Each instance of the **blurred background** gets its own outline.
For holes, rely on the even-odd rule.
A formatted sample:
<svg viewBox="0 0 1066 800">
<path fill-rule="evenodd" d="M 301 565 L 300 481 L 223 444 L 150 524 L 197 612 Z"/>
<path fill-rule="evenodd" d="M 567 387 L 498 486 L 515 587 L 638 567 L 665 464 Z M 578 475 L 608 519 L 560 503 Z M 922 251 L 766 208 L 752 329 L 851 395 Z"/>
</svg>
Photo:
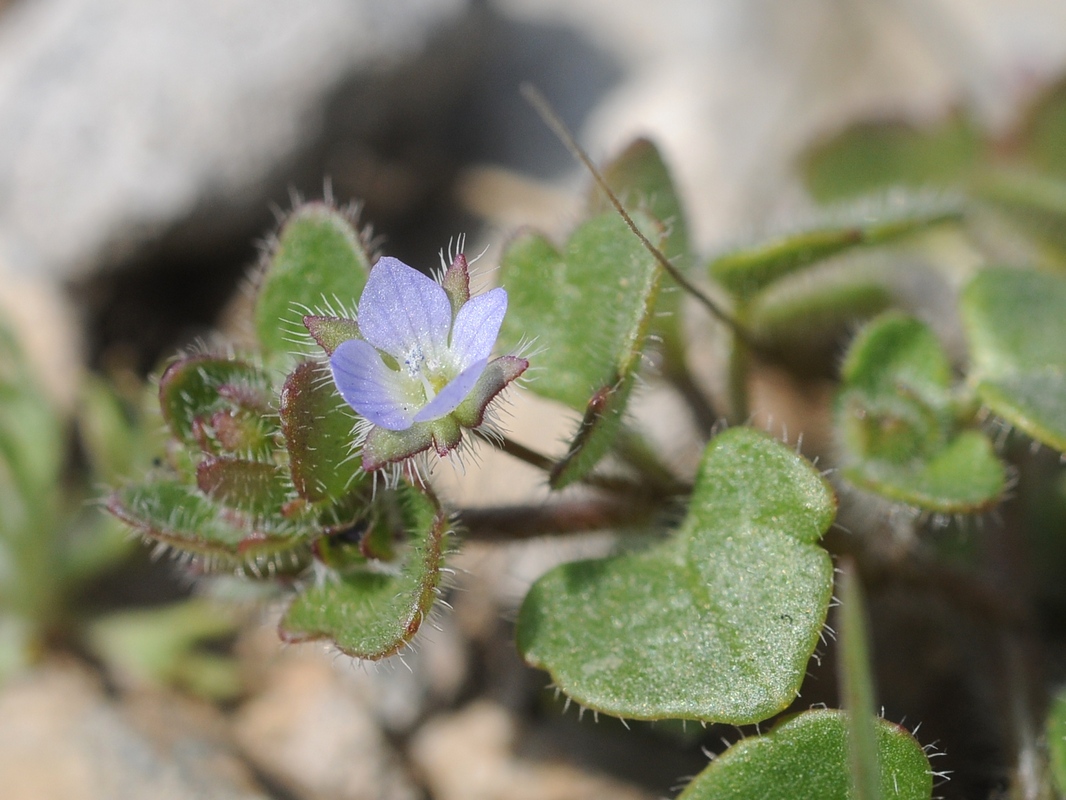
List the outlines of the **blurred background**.
<svg viewBox="0 0 1066 800">
<path fill-rule="evenodd" d="M 1021 112 L 1066 71 L 1066 4 L 1053 0 L 667 0 L 653 4 L 600 0 L 0 0 L 0 308 L 21 355 L 14 383 L 36 386 L 52 417 L 41 423 L 75 465 L 95 468 L 65 521 L 75 542 L 99 485 L 123 471 L 143 469 L 152 456 L 130 418 L 99 428 L 112 400 L 92 399 L 84 387 L 99 374 L 129 393 L 115 402 L 136 405 L 134 387 L 175 350 L 231 326 L 259 248 L 297 198 L 359 201 L 388 253 L 426 269 L 460 232 L 490 270 L 510 230 L 528 224 L 561 235 L 571 223 L 587 178 L 517 91 L 523 81 L 537 86 L 596 159 L 604 159 L 641 134 L 657 141 L 683 194 L 698 252 L 708 252 L 768 223 L 804 213 L 812 205 L 798 167 L 802 153 L 858 120 L 899 121 L 922 129 L 963 113 L 991 142 L 1016 126 Z M 224 620 L 187 602 L 190 584 L 174 566 L 115 534 L 99 534 L 108 542 L 74 595 L 83 611 L 167 607 L 179 615 L 109 628 L 99 618 L 82 644 L 72 645 L 64 626 L 89 624 L 68 612 L 27 655 L 19 622 L 0 622 L 0 785 L 6 798 L 508 798 L 660 797 L 704 766 L 706 742 L 738 733 L 643 725 L 630 733 L 608 719 L 595 726 L 553 704 L 544 676 L 520 665 L 509 638 L 516 599 L 557 550 L 468 548 L 453 606 L 403 666 L 361 667 L 314 647 L 281 648 L 268 614 Z M 993 787 L 1002 764 L 978 742 L 963 751 L 979 791 Z M 71 482 L 70 467 L 55 467 L 58 482 Z M 16 561 L 0 554 L 0 578 Z M 154 640 L 161 627 L 180 633 Z"/>
</svg>

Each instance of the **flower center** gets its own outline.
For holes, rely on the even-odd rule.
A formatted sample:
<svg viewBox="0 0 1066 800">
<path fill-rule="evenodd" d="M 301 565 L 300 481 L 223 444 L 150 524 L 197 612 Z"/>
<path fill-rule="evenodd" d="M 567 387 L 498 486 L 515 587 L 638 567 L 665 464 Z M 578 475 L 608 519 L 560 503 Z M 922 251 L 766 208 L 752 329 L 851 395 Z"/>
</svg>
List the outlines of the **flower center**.
<svg viewBox="0 0 1066 800">
<path fill-rule="evenodd" d="M 450 381 L 443 364 L 438 359 L 430 359 L 423 350 L 421 346 L 416 344 L 405 355 L 402 366 L 403 371 L 412 379 L 419 382 L 424 389 L 426 402 L 431 401 L 442 388 Z"/>
</svg>

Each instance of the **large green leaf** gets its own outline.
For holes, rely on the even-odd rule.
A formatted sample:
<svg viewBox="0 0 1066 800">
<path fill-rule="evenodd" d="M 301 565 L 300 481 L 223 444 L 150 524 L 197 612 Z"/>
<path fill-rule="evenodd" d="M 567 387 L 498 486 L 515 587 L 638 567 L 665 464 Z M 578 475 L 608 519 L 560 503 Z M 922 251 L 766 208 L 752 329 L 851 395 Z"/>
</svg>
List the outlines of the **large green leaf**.
<svg viewBox="0 0 1066 800">
<path fill-rule="evenodd" d="M 817 541 L 833 520 L 836 501 L 822 477 L 792 450 L 749 428 L 734 428 L 713 439 L 704 455 L 686 518 L 674 537 L 643 552 L 565 564 L 536 581 L 520 611 L 517 635 L 519 648 L 528 663 L 549 670 L 557 686 L 584 706 L 620 716 L 646 719 L 681 718 L 748 723 L 763 720 L 787 707 L 795 698 L 825 618 L 832 587 L 832 563 Z"/>
<path fill-rule="evenodd" d="M 617 215 L 609 212 L 586 221 L 571 235 L 564 254 L 538 233 L 526 232 L 512 242 L 503 256 L 501 281 L 509 291 L 509 310 L 500 336 L 503 349 L 515 349 L 523 339 L 536 339 L 538 375 L 528 384 L 532 391 L 586 413 L 566 457 L 552 475 L 552 485 L 557 488 L 582 478 L 610 448 L 626 405 L 650 326 L 662 273 L 661 268 Z M 634 218 L 654 240 L 662 240 L 659 223 L 638 213 Z"/>
<path fill-rule="evenodd" d="M 707 264 L 711 277 L 740 299 L 749 299 L 779 279 L 832 257 L 856 248 L 886 244 L 961 217 L 962 207 L 959 199 L 951 196 L 911 193 L 896 190 L 887 194 L 833 210 L 828 210 L 806 224 L 718 254 Z"/>
<path fill-rule="evenodd" d="M 857 800 L 850 789 L 847 758 L 845 713 L 833 710 L 811 710 L 788 719 L 766 734 L 741 740 L 715 759 L 681 794 L 677 800 L 849 800 Z M 932 770 L 923 749 L 907 731 L 882 719 L 877 719 L 876 734 L 880 764 L 879 795 L 882 800 L 929 800 L 932 794 Z"/>
<path fill-rule="evenodd" d="M 306 314 L 338 312 L 354 307 L 361 294 L 373 261 L 371 252 L 347 215 L 325 204 L 311 203 L 298 208 L 284 223 L 268 261 L 259 290 L 255 308 L 255 328 L 264 356 L 270 359 L 299 349 L 297 343 L 308 336 L 302 320 Z"/>
<path fill-rule="evenodd" d="M 959 430 L 953 403 L 951 367 L 934 334 L 924 323 L 899 313 L 887 313 L 867 325 L 849 349 L 842 371 L 842 388 L 837 400 L 836 419 L 838 438 L 842 449 L 843 475 L 852 483 L 890 499 L 928 510 L 951 513 L 978 511 L 995 502 L 1005 489 L 1005 466 L 996 458 L 990 440 L 975 430 Z"/>
<path fill-rule="evenodd" d="M 820 203 L 846 199 L 898 185 L 913 187 L 958 185 L 967 175 L 981 156 L 983 145 L 979 131 L 966 118 L 955 116 L 934 127 L 921 128 L 902 122 L 861 123 L 810 149 L 803 159 L 802 170 L 809 191 Z"/>
<path fill-rule="evenodd" d="M 376 502 L 393 505 L 395 534 L 407 536 L 406 551 L 401 554 L 399 568 L 382 569 L 374 564 L 356 566 L 346 572 L 328 574 L 319 582 L 296 596 L 281 621 L 280 634 L 286 641 L 331 640 L 342 651 L 354 657 L 375 660 L 395 654 L 408 645 L 430 612 L 438 591 L 448 525 L 447 516 L 433 497 L 415 488 L 404 486 L 395 493 L 380 493 Z"/>
<path fill-rule="evenodd" d="M 1066 278 L 1057 275 L 1020 270 L 997 268 L 980 272 L 964 290 L 961 303 L 964 326 L 970 345 L 972 367 L 969 378 L 982 402 L 994 412 L 1036 440 L 1062 451 L 1066 451 Z"/>
</svg>

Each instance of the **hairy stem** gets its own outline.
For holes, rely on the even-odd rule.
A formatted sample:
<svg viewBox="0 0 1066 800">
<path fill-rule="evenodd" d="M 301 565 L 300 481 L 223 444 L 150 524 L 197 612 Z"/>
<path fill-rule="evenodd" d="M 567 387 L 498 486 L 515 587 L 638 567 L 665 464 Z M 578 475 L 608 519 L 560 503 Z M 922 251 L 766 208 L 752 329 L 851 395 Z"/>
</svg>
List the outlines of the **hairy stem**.
<svg viewBox="0 0 1066 800">
<path fill-rule="evenodd" d="M 522 505 L 464 509 L 458 513 L 457 522 L 466 539 L 485 541 L 512 541 L 545 536 L 575 534 L 621 527 L 628 527 L 649 522 L 655 515 L 657 506 L 645 503 L 622 501 L 612 498 L 593 497 L 574 500 L 559 501 L 538 506 Z"/>
</svg>

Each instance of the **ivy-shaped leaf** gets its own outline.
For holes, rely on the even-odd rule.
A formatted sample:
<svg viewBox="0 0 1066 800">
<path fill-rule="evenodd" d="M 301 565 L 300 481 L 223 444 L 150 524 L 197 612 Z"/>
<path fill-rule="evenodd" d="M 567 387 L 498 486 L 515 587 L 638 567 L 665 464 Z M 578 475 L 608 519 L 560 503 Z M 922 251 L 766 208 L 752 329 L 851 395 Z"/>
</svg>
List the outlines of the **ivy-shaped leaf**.
<svg viewBox="0 0 1066 800">
<path fill-rule="evenodd" d="M 810 464 L 784 446 L 749 428 L 734 428 L 711 440 L 703 458 L 686 518 L 673 538 L 642 552 L 561 565 L 537 581 L 525 599 L 518 619 L 517 644 L 527 662 L 550 672 L 556 685 L 584 706 L 619 716 L 646 719 L 679 718 L 747 723 L 762 721 L 793 702 L 824 622 L 832 587 L 832 565 L 828 554 L 816 544 L 834 518 L 836 501 L 826 483 Z"/>
<path fill-rule="evenodd" d="M 871 322 L 851 344 L 842 371 L 842 389 L 837 399 L 836 420 L 845 478 L 855 485 L 894 500 L 928 510 L 949 513 L 978 511 L 995 502 L 1005 489 L 1006 474 L 1003 464 L 996 458 L 990 441 L 978 431 L 958 429 L 951 390 L 951 367 L 933 332 L 924 323 L 899 313 L 888 313 Z"/>
<path fill-rule="evenodd" d="M 447 516 L 432 495 L 404 485 L 395 494 L 379 493 L 377 503 L 394 503 L 396 533 L 408 537 L 398 565 L 391 563 L 387 571 L 374 563 L 354 566 L 346 572 L 327 574 L 320 582 L 297 595 L 280 622 L 280 634 L 285 641 L 331 640 L 343 652 L 357 658 L 376 660 L 395 654 L 408 645 L 432 609 L 438 591 L 448 526 Z"/>
<path fill-rule="evenodd" d="M 972 365 L 969 379 L 982 403 L 1035 440 L 1066 452 L 1066 277 L 1030 271 L 999 268 L 982 271 L 967 286 L 962 295 L 961 310 L 971 353 Z"/>
<path fill-rule="evenodd" d="M 961 219 L 962 205 L 959 198 L 938 194 L 908 193 L 896 190 L 887 194 L 825 212 L 807 224 L 716 255 L 707 263 L 711 277 L 741 300 L 748 300 L 779 279 L 832 257 L 856 248 L 887 244 L 943 223 Z"/>
<path fill-rule="evenodd" d="M 691 782 L 677 800 L 855 800 L 850 788 L 846 742 L 847 730 L 846 713 L 834 710 L 812 710 L 787 719 L 766 734 L 743 739 L 721 754 Z M 882 800 L 929 800 L 932 795 L 932 770 L 922 747 L 905 729 L 877 718 L 876 735 L 880 765 L 879 795 Z"/>
<path fill-rule="evenodd" d="M 302 320 L 306 314 L 340 312 L 337 303 L 354 305 L 363 289 L 374 259 L 366 240 L 354 227 L 349 215 L 322 203 L 311 203 L 298 208 L 284 223 L 265 267 L 255 306 L 255 328 L 264 357 L 269 360 L 291 353 L 297 346 L 293 343 L 308 336 Z"/>
<path fill-rule="evenodd" d="M 541 235 L 527 231 L 511 243 L 503 256 L 501 280 L 509 291 L 509 310 L 500 336 L 503 350 L 516 348 L 522 339 L 535 338 L 538 349 L 537 366 L 543 376 L 529 384 L 532 391 L 586 413 L 567 454 L 553 473 L 551 483 L 557 489 L 582 478 L 611 447 L 626 405 L 653 315 L 662 272 L 658 264 L 616 214 L 609 213 L 587 220 L 572 235 L 563 254 Z M 651 219 L 638 213 L 634 219 L 657 240 L 661 240 L 661 226 Z"/>
</svg>

